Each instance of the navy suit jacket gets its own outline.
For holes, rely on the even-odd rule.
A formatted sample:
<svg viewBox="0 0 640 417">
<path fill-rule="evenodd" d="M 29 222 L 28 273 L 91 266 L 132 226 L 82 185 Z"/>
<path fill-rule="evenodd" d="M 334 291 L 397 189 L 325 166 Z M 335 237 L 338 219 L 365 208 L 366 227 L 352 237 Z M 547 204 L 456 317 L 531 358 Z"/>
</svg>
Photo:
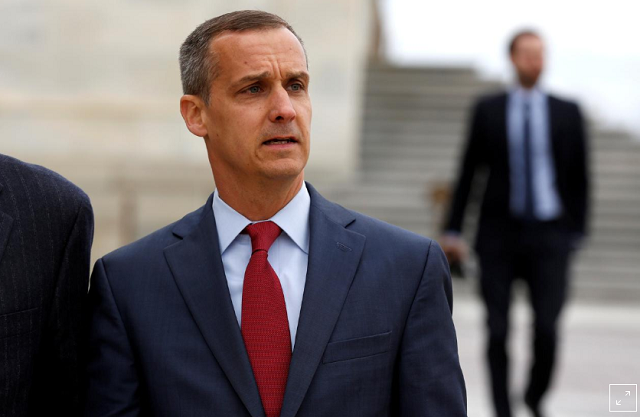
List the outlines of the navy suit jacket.
<svg viewBox="0 0 640 417">
<path fill-rule="evenodd" d="M 448 263 L 436 242 L 329 203 L 307 184 L 311 198 L 309 264 L 300 317 L 281 416 L 414 416 L 453 417 L 466 416 L 466 392 L 458 358 L 456 337 L 451 315 L 452 297 Z M 92 311 L 87 416 L 265 416 L 231 300 L 220 254 L 211 197 L 203 207 L 175 223 L 100 259 L 94 269 L 90 294 Z"/>
<path fill-rule="evenodd" d="M 93 233 L 93 215 L 89 199 L 84 192 L 57 174 L 47 169 L 0 154 L 0 417 L 17 417 L 52 415 L 75 416 L 82 414 L 80 395 L 84 387 L 81 383 L 82 373 L 82 332 L 89 281 L 90 251 Z"/>
<path fill-rule="evenodd" d="M 452 199 L 446 229 L 450 231 L 461 231 L 463 225 L 464 213 L 471 190 L 475 172 L 482 168 L 488 169 L 488 177 L 482 200 L 476 242 L 476 248 L 494 245 L 503 240 L 502 234 L 506 231 L 505 222 L 511 219 L 510 200 L 509 150 L 507 128 L 507 111 L 508 93 L 502 93 L 481 97 L 472 110 L 468 136 L 459 170 L 458 179 Z M 589 166 L 588 141 L 581 112 L 577 104 L 548 95 L 551 149 L 556 177 L 556 186 L 564 210 L 559 221 L 568 232 L 577 236 L 587 235 L 587 224 L 589 200 Z"/>
</svg>

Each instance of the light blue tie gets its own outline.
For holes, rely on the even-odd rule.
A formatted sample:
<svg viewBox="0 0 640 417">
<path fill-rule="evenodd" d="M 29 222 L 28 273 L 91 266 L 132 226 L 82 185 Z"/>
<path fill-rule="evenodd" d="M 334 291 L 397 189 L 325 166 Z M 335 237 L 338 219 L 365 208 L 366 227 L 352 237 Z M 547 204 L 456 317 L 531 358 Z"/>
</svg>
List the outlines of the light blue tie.
<svg viewBox="0 0 640 417">
<path fill-rule="evenodd" d="M 524 155 L 524 182 L 525 186 L 524 199 L 524 206 L 523 217 L 527 220 L 534 220 L 534 202 L 532 160 L 532 151 L 531 118 L 531 108 L 529 100 L 525 99 L 523 107 L 524 115 L 523 147 Z"/>
</svg>

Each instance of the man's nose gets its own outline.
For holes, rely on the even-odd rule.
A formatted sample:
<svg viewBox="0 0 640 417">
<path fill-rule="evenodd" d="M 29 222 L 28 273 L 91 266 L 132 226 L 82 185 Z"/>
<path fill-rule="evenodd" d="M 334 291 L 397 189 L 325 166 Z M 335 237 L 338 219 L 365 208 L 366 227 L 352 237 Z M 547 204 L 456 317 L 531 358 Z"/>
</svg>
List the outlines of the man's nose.
<svg viewBox="0 0 640 417">
<path fill-rule="evenodd" d="M 270 121 L 276 123 L 284 123 L 289 122 L 295 119 L 296 113 L 292 102 L 288 92 L 284 87 L 279 87 L 272 92 L 271 103 L 271 109 L 269 115 Z"/>
</svg>

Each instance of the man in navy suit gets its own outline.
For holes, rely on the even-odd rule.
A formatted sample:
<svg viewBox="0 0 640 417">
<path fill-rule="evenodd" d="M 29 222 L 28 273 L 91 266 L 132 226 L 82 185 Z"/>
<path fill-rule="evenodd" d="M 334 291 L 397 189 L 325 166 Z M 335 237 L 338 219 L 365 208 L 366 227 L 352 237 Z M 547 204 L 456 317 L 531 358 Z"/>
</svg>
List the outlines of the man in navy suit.
<svg viewBox="0 0 640 417">
<path fill-rule="evenodd" d="M 309 155 L 311 108 L 306 55 L 302 43 L 291 27 L 279 17 L 258 10 L 229 13 L 203 23 L 185 40 L 180 55 L 184 94 L 180 103 L 187 129 L 204 139 L 217 188 L 203 207 L 175 223 L 102 258 L 95 265 L 90 294 L 92 309 L 88 390 L 86 415 L 91 416 L 372 416 L 466 416 L 466 396 L 451 313 L 452 297 L 447 261 L 440 247 L 433 241 L 351 211 L 325 200 L 302 176 Z"/>
<path fill-rule="evenodd" d="M 532 308 L 535 315 L 533 353 L 534 358 L 524 398 L 525 403 L 535 417 L 542 416 L 542 401 L 551 383 L 557 348 L 557 324 L 567 295 L 569 262 L 573 250 L 577 248 L 587 231 L 589 179 L 587 138 L 580 109 L 575 103 L 558 98 L 543 91 L 538 82 L 544 66 L 544 46 L 539 34 L 531 31 L 522 31 L 515 35 L 509 45 L 509 54 L 519 81 L 509 92 L 482 97 L 474 108 L 443 243 L 443 248 L 452 262 L 465 259 L 466 247 L 460 236 L 467 199 L 474 183 L 473 178 L 477 171 L 486 170 L 488 176 L 480 213 L 475 248 L 479 258 L 481 292 L 486 308 L 489 333 L 487 351 L 496 416 L 508 417 L 512 416 L 508 385 L 508 361 L 507 342 L 512 281 L 522 277 L 528 284 Z"/>
</svg>

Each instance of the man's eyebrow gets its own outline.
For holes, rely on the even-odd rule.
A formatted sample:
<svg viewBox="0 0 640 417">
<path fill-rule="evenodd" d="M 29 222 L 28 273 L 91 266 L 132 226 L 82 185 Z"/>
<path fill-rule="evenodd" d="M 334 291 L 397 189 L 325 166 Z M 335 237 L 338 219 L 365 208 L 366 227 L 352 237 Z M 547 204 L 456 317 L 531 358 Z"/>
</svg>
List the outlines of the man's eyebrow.
<svg viewBox="0 0 640 417">
<path fill-rule="evenodd" d="M 232 86 L 234 87 L 242 85 L 248 83 L 262 80 L 270 77 L 271 73 L 268 71 L 257 74 L 251 74 L 243 77 L 233 83 Z M 300 79 L 306 82 L 310 81 L 308 72 L 304 71 L 295 71 L 286 74 L 286 79 L 290 80 L 293 79 Z"/>
<path fill-rule="evenodd" d="M 310 81 L 309 80 L 309 73 L 306 71 L 296 71 L 287 74 L 287 79 L 300 79 L 306 82 Z"/>
<path fill-rule="evenodd" d="M 239 85 L 254 81 L 259 81 L 261 80 L 269 77 L 270 73 L 269 71 L 266 71 L 259 74 L 252 74 L 245 76 L 233 83 L 233 86 Z"/>
</svg>

